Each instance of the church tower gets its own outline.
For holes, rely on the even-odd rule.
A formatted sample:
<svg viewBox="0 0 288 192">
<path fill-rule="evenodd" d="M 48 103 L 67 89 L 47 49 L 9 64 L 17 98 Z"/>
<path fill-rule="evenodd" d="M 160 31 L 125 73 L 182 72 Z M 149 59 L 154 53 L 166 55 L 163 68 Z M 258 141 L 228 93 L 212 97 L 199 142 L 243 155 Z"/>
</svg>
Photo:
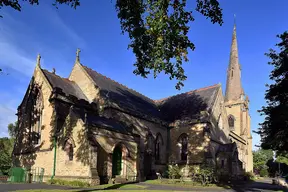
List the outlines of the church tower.
<svg viewBox="0 0 288 192">
<path fill-rule="evenodd" d="M 228 122 L 230 130 L 230 136 L 231 140 L 237 144 L 238 151 L 240 160 L 243 164 L 244 171 L 253 171 L 252 141 L 250 126 L 249 104 L 249 100 L 247 95 L 245 95 L 244 90 L 242 86 L 241 79 L 241 66 L 239 62 L 239 58 L 235 23 L 234 23 L 230 56 L 229 64 L 227 72 L 227 77 L 225 99 L 225 105 L 228 117 Z"/>
</svg>

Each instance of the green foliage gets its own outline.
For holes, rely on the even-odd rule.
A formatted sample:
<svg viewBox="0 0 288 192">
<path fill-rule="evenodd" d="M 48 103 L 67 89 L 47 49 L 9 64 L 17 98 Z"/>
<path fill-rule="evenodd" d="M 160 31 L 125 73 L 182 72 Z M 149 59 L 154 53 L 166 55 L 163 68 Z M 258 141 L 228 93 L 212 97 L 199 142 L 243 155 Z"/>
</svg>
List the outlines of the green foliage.
<svg viewBox="0 0 288 192">
<path fill-rule="evenodd" d="M 12 158 L 11 156 L 13 149 L 14 142 L 13 139 L 5 138 L 0 138 L 0 171 L 5 175 L 7 175 L 11 166 Z"/>
<path fill-rule="evenodd" d="M 265 98 L 267 102 L 267 106 L 263 106 L 259 113 L 265 116 L 264 122 L 260 124 L 260 128 L 257 133 L 261 135 L 262 148 L 275 150 L 280 152 L 288 150 L 288 104 L 288 90 L 287 88 L 288 82 L 288 32 L 287 31 L 282 34 L 277 36 L 282 41 L 276 44 L 279 51 L 279 53 L 272 49 L 266 54 L 271 60 L 267 63 L 274 67 L 269 77 L 273 82 L 273 84 L 267 85 L 268 89 L 266 91 Z"/>
<path fill-rule="evenodd" d="M 263 177 L 267 177 L 268 175 L 269 174 L 267 169 L 261 169 L 260 172 L 260 176 Z"/>
<path fill-rule="evenodd" d="M 8 132 L 10 137 L 15 138 L 18 130 L 18 123 L 17 120 L 14 124 L 12 123 L 8 124 Z"/>
<path fill-rule="evenodd" d="M 287 152 L 282 154 L 277 154 L 276 159 L 277 157 L 276 162 L 282 163 L 286 163 L 284 164 L 288 165 L 288 153 Z"/>
<path fill-rule="evenodd" d="M 69 180 L 55 179 L 51 179 L 53 180 L 48 180 L 47 184 L 48 183 L 49 184 L 53 184 L 66 186 L 81 187 L 89 187 L 90 185 L 89 183 L 78 180 L 68 181 Z"/>
<path fill-rule="evenodd" d="M 180 178 L 182 175 L 181 171 L 178 165 L 177 164 L 175 165 L 169 165 L 168 168 L 168 173 L 167 171 L 169 178 L 176 179 Z"/>
<path fill-rule="evenodd" d="M 256 177 L 253 172 L 245 172 L 244 175 L 244 179 L 247 180 L 253 181 L 256 180 Z"/>
<path fill-rule="evenodd" d="M 273 151 L 271 150 L 266 150 L 260 149 L 256 151 L 253 151 L 253 163 L 254 169 L 257 174 L 263 169 L 267 169 L 266 163 L 267 165 L 268 160 L 273 159 Z"/>
<path fill-rule="evenodd" d="M 201 182 L 202 185 L 206 185 L 210 184 L 215 180 L 214 177 L 216 177 L 216 173 L 213 167 L 206 164 L 202 164 L 204 165 L 201 165 L 199 171 L 198 169 L 199 178 Z"/>
<path fill-rule="evenodd" d="M 195 49 L 195 45 L 190 41 L 187 34 L 188 34 L 190 27 L 190 22 L 195 21 L 192 12 L 194 10 L 201 14 L 213 23 L 223 24 L 222 13 L 218 0 L 194 0 L 196 5 L 193 9 L 191 5 L 187 6 L 187 0 L 116 0 L 116 7 L 117 15 L 120 21 L 121 28 L 123 33 L 127 33 L 131 41 L 127 48 L 131 48 L 136 58 L 134 74 L 139 75 L 145 78 L 152 72 L 155 79 L 159 73 L 163 72 L 168 75 L 170 79 L 176 79 L 177 81 L 176 88 L 179 89 L 184 86 L 183 82 L 187 79 L 182 64 L 189 61 L 187 56 L 189 50 L 193 51 Z M 4 6 L 9 6 L 19 11 L 21 10 L 20 0 L 0 0 L 0 8 Z M 80 5 L 80 0 L 56 0 L 53 5 L 66 4 L 75 8 Z M 29 0 L 29 4 L 39 4 L 39 0 Z M 26 2 L 25 0 L 21 2 Z"/>
</svg>

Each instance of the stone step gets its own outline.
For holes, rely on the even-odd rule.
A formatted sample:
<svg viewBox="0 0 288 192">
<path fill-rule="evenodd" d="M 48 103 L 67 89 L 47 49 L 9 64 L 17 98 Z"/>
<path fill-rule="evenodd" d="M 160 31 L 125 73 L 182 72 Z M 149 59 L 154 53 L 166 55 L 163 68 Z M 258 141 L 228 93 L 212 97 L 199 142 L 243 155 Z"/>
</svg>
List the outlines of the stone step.
<svg viewBox="0 0 288 192">
<path fill-rule="evenodd" d="M 124 183 L 127 183 L 129 181 L 125 178 L 120 176 L 115 176 L 115 183 L 122 183 L 120 184 Z"/>
</svg>

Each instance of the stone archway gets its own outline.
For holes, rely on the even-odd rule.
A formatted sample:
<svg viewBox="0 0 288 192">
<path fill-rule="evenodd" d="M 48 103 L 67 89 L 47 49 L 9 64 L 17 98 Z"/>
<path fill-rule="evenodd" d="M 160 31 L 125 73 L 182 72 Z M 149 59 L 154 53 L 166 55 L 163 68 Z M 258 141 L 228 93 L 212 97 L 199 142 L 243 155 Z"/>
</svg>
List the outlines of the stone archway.
<svg viewBox="0 0 288 192">
<path fill-rule="evenodd" d="M 114 148 L 112 155 L 112 177 L 119 176 L 125 177 L 126 176 L 127 168 L 127 159 L 128 151 L 125 145 L 121 144 L 117 144 Z"/>
<path fill-rule="evenodd" d="M 113 151 L 112 158 L 112 175 L 113 177 L 117 175 L 121 175 L 122 167 L 122 151 L 121 146 L 117 145 L 114 149 Z"/>
</svg>

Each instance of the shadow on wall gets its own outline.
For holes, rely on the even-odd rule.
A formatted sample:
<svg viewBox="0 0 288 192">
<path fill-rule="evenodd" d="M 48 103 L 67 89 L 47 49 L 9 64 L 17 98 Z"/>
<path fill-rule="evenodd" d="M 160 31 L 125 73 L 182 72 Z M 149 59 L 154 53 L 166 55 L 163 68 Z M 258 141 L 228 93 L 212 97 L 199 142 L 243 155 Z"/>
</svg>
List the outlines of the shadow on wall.
<svg viewBox="0 0 288 192">
<path fill-rule="evenodd" d="M 40 115 L 41 117 L 43 106 L 43 96 L 41 90 L 41 86 L 35 83 L 34 77 L 32 77 L 24 98 L 21 104 L 18 109 L 18 132 L 16 137 L 12 154 L 12 160 L 13 166 L 22 166 L 30 170 L 33 165 L 35 164 L 35 160 L 37 156 L 36 152 L 41 149 L 44 144 L 44 141 L 41 141 L 40 136 L 41 131 L 45 129 L 45 126 L 40 126 L 41 124 Z"/>
</svg>

